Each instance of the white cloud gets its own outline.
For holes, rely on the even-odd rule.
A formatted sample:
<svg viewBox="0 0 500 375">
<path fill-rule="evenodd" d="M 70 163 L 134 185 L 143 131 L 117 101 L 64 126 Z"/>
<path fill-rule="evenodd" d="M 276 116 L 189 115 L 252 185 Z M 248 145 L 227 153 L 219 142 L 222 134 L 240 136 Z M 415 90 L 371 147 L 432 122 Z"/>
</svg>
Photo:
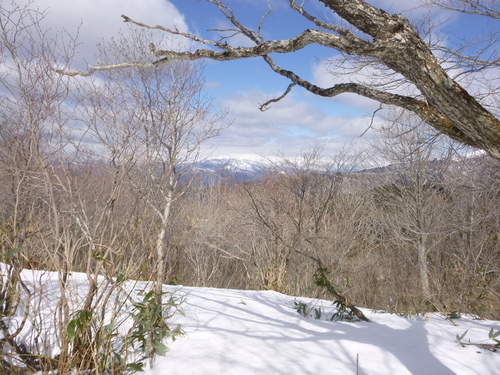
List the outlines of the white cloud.
<svg viewBox="0 0 500 375">
<path fill-rule="evenodd" d="M 77 31 L 81 23 L 78 40 L 81 44 L 78 49 L 80 57 L 91 64 L 95 61 L 94 56 L 96 52 L 96 43 L 106 40 L 118 35 L 119 31 L 124 28 L 124 23 L 121 17 L 122 14 L 141 22 L 152 25 L 160 25 L 171 28 L 176 27 L 181 31 L 188 31 L 188 27 L 184 17 L 171 2 L 164 0 L 81 0 L 37 0 L 32 6 L 43 10 L 47 9 L 48 13 L 43 23 L 44 27 L 49 28 L 54 32 L 65 30 L 73 36 Z M 27 1 L 23 0 L 18 3 Z"/>
<path fill-rule="evenodd" d="M 234 120 L 234 124 L 224 131 L 222 135 L 214 139 L 211 145 L 217 150 L 216 155 L 230 157 L 244 157 L 248 159 L 248 155 L 274 155 L 281 151 L 288 156 L 297 155 L 317 144 L 324 145 L 326 154 L 332 153 L 356 139 L 357 147 L 362 148 L 371 137 L 370 130 L 362 138 L 358 138 L 368 129 L 370 119 L 365 117 L 334 116 L 323 112 L 320 108 L 307 102 L 300 101 L 292 94 L 272 106 L 269 110 L 262 112 L 258 109 L 258 104 L 268 98 L 277 96 L 281 94 L 266 94 L 255 91 L 248 93 L 239 93 L 226 98 L 221 106 L 229 108 L 229 114 Z"/>
</svg>

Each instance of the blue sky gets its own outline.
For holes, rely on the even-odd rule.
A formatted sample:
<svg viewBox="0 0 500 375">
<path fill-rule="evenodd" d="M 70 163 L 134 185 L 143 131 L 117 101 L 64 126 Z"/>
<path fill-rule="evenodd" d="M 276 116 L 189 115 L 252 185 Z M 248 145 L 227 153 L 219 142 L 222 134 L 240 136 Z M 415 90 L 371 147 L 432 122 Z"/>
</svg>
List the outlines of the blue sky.
<svg viewBox="0 0 500 375">
<path fill-rule="evenodd" d="M 379 107 L 376 102 L 353 95 L 345 95 L 335 98 L 318 98 L 297 87 L 289 96 L 265 112 L 259 112 L 258 103 L 282 94 L 289 82 L 276 74 L 260 59 L 225 62 L 205 61 L 206 92 L 213 96 L 215 105 L 221 108 L 227 108 L 235 123 L 219 137 L 210 142 L 215 156 L 224 157 L 256 158 L 262 155 L 268 156 L 283 153 L 292 157 L 317 144 L 323 145 L 327 153 L 333 153 L 348 143 L 354 142 L 359 149 L 370 140 L 371 131 L 359 137 L 367 130 L 373 111 Z M 35 4 L 43 9 L 48 8 L 50 13 L 45 22 L 54 30 L 64 29 L 74 33 L 81 21 L 80 36 L 80 58 L 93 64 L 94 44 L 117 34 L 120 29 L 126 28 L 119 15 L 124 14 L 141 22 L 173 27 L 207 38 L 217 38 L 217 34 L 206 30 L 229 28 L 229 23 L 213 5 L 201 0 L 35 0 Z M 439 29 L 438 35 L 444 37 L 454 34 L 464 36 L 490 29 L 496 26 L 476 17 L 465 17 L 455 13 L 415 9 L 420 0 L 371 0 L 369 2 L 387 11 L 397 13 L 401 12 L 413 20 L 428 14 L 439 22 L 447 21 Z M 324 86 L 336 82 L 325 69 L 320 59 L 331 58 L 336 51 L 316 46 L 292 54 L 275 56 L 275 60 L 285 68 L 293 70 L 304 78 Z M 289 8 L 286 0 L 270 0 L 275 12 L 267 18 L 263 28 L 263 36 L 268 39 L 280 39 L 295 36 L 304 29 L 315 27 Z M 227 0 L 241 22 L 254 30 L 267 9 L 267 0 Z M 317 1 L 306 0 L 310 12 L 318 16 L 329 15 L 327 9 Z M 238 36 L 232 45 L 242 45 L 248 42 Z"/>
</svg>

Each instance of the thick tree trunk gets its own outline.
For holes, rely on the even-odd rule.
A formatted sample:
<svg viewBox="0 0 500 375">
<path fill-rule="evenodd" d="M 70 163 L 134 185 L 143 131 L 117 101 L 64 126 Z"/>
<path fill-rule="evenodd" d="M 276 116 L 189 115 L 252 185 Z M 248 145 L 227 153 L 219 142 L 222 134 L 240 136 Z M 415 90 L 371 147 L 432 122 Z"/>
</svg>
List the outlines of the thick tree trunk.
<svg viewBox="0 0 500 375">
<path fill-rule="evenodd" d="M 402 22 L 405 28 L 396 39 L 400 42 L 396 47 L 388 45 L 386 49 L 391 52 L 380 58 L 386 65 L 402 74 L 419 89 L 426 101 L 427 106 L 422 106 L 421 110 L 415 111 L 421 118 L 441 132 L 461 142 L 484 150 L 496 158 L 500 160 L 500 121 L 489 112 L 474 98 L 458 84 L 448 76 L 444 69 L 440 66 L 431 51 L 412 29 L 408 22 Z M 390 39 L 387 44 L 392 44 Z"/>
</svg>

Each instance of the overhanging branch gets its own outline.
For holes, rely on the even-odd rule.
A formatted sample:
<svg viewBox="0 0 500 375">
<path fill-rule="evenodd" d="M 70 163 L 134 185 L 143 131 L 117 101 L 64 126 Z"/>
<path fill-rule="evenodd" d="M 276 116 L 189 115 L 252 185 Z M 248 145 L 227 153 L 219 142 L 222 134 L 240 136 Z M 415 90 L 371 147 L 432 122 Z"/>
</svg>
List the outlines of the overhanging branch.
<svg viewBox="0 0 500 375">
<path fill-rule="evenodd" d="M 277 99 L 273 99 L 265 103 L 260 106 L 261 110 L 270 104 L 278 101 L 286 96 L 294 85 L 298 85 L 304 88 L 308 91 L 316 95 L 324 97 L 333 97 L 345 93 L 352 93 L 369 98 L 384 104 L 396 106 L 410 111 L 416 114 L 426 122 L 445 134 L 455 139 L 463 139 L 462 142 L 473 145 L 467 142 L 467 138 L 463 132 L 459 129 L 445 116 L 441 112 L 430 106 L 424 101 L 411 97 L 378 90 L 356 83 L 345 83 L 337 84 L 328 88 L 322 88 L 308 81 L 303 79 L 293 72 L 281 68 L 268 56 L 263 56 L 264 59 L 275 72 L 291 80 L 293 84 L 289 85 L 285 93 Z"/>
<path fill-rule="evenodd" d="M 121 16 L 125 18 L 125 22 L 130 22 L 140 26 L 164 31 L 189 38 L 194 41 L 212 45 L 222 50 L 198 49 L 194 51 L 186 51 L 158 50 L 154 45 L 151 49 L 152 53 L 160 59 L 150 63 L 142 63 L 136 62 L 93 66 L 89 66 L 88 72 L 74 71 L 67 71 L 57 70 L 59 73 L 74 76 L 88 76 L 98 71 L 138 67 L 143 68 L 151 68 L 175 61 L 192 61 L 200 59 L 209 59 L 219 61 L 226 61 L 242 59 L 254 57 L 260 57 L 274 53 L 285 53 L 294 52 L 302 49 L 311 44 L 317 44 L 336 49 L 345 53 L 361 55 L 370 55 L 373 51 L 373 46 L 369 43 L 359 39 L 354 42 L 343 37 L 322 31 L 307 29 L 295 37 L 283 40 L 273 40 L 261 43 L 251 47 L 242 47 L 234 48 L 224 43 L 220 43 L 211 41 L 178 31 L 165 28 L 158 26 L 148 26 L 135 21 L 125 16 Z"/>
</svg>

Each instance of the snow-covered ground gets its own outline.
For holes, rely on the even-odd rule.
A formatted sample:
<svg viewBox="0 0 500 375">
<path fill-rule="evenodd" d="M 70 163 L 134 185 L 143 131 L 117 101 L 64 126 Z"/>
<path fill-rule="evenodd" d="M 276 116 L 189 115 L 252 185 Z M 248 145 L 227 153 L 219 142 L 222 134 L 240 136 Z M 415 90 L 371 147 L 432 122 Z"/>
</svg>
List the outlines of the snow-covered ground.
<svg viewBox="0 0 500 375">
<path fill-rule="evenodd" d="M 431 314 L 409 318 L 362 308 L 364 313 L 372 322 L 345 322 L 325 320 L 334 312 L 331 302 L 289 296 L 271 291 L 253 291 L 171 286 L 165 286 L 165 290 L 175 292 L 177 298 L 186 297 L 182 306 L 186 316 L 177 313 L 169 325 L 181 324 L 185 335 L 174 342 L 168 343 L 170 350 L 165 357 L 157 357 L 154 367 L 146 370 L 147 375 L 172 374 L 192 375 L 229 374 L 368 374 L 372 375 L 405 374 L 441 375 L 462 374 L 500 374 L 500 351 L 494 352 L 480 345 L 459 346 L 455 337 L 468 330 L 463 343 L 491 344 L 488 334 L 492 327 L 495 332 L 500 330 L 500 322 L 474 319 L 466 316 L 451 320 L 440 314 Z M 33 282 L 44 285 L 44 298 L 49 298 L 46 303 L 36 303 L 43 316 L 53 323 L 54 304 L 57 298 L 57 281 L 54 274 L 29 271 L 23 271 L 23 277 L 28 286 Z M 86 291 L 85 275 L 73 274 L 75 293 Z M 294 307 L 296 301 L 308 304 L 311 316 L 303 317 Z M 314 310 L 321 307 L 323 319 L 314 319 Z M 131 288 L 140 289 L 142 283 L 129 283 Z"/>
<path fill-rule="evenodd" d="M 187 317 L 177 316 L 176 322 L 180 323 L 186 333 L 185 337 L 170 344 L 170 352 L 164 357 L 159 357 L 149 374 L 339 374 L 402 375 L 406 374 L 439 375 L 464 374 L 500 374 L 500 351 L 494 352 L 475 346 L 461 347 L 456 340 L 456 335 L 469 331 L 463 340 L 480 343 L 488 343 L 488 333 L 493 327 L 495 331 L 500 330 L 500 322 L 465 318 L 451 321 L 438 314 L 430 314 L 410 319 L 391 314 L 362 309 L 372 323 L 316 320 L 312 317 L 304 318 L 294 308 L 294 302 L 313 303 L 326 309 L 331 308 L 331 302 L 292 297 L 271 291 L 249 291 L 183 287 L 177 294 L 187 297 L 183 307 Z"/>
</svg>

